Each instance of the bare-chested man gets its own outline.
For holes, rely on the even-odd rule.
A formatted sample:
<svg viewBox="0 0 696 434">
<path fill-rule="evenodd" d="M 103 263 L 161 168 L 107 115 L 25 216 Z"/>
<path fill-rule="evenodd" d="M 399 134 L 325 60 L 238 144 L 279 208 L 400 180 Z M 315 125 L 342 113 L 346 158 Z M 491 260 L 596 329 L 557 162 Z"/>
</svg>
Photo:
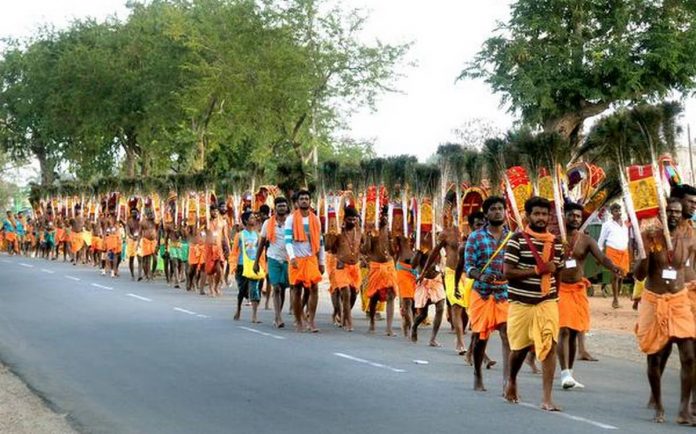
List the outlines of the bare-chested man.
<svg viewBox="0 0 696 434">
<path fill-rule="evenodd" d="M 466 349 L 464 342 L 464 331 L 468 321 L 467 311 L 466 310 L 467 306 L 464 299 L 460 294 L 456 293 L 456 288 L 459 282 L 455 279 L 456 273 L 456 269 L 459 262 L 459 254 L 461 246 L 461 234 L 458 227 L 453 224 L 452 214 L 452 210 L 454 198 L 448 196 L 443 214 L 443 229 L 438 236 L 438 241 L 435 247 L 431 252 L 425 265 L 425 269 L 429 268 L 431 264 L 440 262 L 441 250 L 445 249 L 445 265 L 444 280 L 445 290 L 451 311 L 450 316 L 455 332 L 455 351 L 460 355 L 465 355 Z"/>
<path fill-rule="evenodd" d="M 129 268 L 131 276 L 131 280 L 135 280 L 134 262 L 138 252 L 138 247 L 141 237 L 141 228 L 140 217 L 137 208 L 131 208 L 129 217 L 126 223 L 126 256 L 128 260 Z M 138 257 L 138 281 L 142 280 L 142 257 Z"/>
<path fill-rule="evenodd" d="M 569 242 L 564 256 L 565 268 L 560 272 L 559 295 L 559 320 L 560 328 L 557 352 L 561 369 L 561 385 L 565 389 L 585 387 L 573 378 L 573 369 L 576 353 L 576 342 L 580 334 L 590 330 L 590 313 L 587 292 L 590 282 L 584 278 L 584 266 L 586 257 L 591 254 L 603 265 L 614 273 L 621 276 L 622 270 L 603 254 L 597 243 L 589 236 L 578 231 L 582 224 L 583 208 L 580 204 L 567 203 L 564 211 L 566 231 Z"/>
<path fill-rule="evenodd" d="M 693 218 L 696 213 L 696 188 L 690 185 L 684 184 L 672 188 L 670 195 L 681 200 L 682 208 L 682 220 L 681 225 L 686 228 L 694 226 Z M 691 303 L 692 312 L 696 322 L 696 259 L 691 259 L 685 263 L 685 285 L 687 289 Z M 691 408 L 692 416 L 696 416 L 696 380 L 692 389 Z M 662 373 L 666 365 L 666 361 L 663 357 L 663 362 L 661 368 Z M 651 406 L 654 406 L 654 399 L 651 399 Z"/>
<path fill-rule="evenodd" d="M 82 210 L 80 206 L 75 207 L 75 215 L 73 219 L 71 219 L 71 244 L 72 262 L 75 266 L 80 259 L 84 265 L 85 260 L 84 256 L 85 244 L 83 233 L 85 222 L 84 218 L 82 215 Z"/>
<path fill-rule="evenodd" d="M 210 220 L 206 231 L 205 244 L 206 248 L 205 253 L 206 260 L 205 265 L 206 274 L 210 277 L 210 295 L 214 297 L 222 295 L 221 289 L 223 266 L 225 259 L 229 254 L 229 242 L 227 236 L 225 221 L 219 217 L 217 206 L 211 204 L 210 211 Z"/>
<path fill-rule="evenodd" d="M 384 206 L 380 212 L 380 225 L 379 230 L 371 226 L 363 237 L 362 252 L 367 257 L 369 264 L 367 295 L 369 299 L 369 332 L 375 332 L 375 318 L 378 302 L 386 302 L 386 336 L 393 336 L 394 301 L 396 294 L 396 271 L 393 259 L 393 247 L 388 227 L 388 207 Z"/>
<path fill-rule="evenodd" d="M 103 230 L 102 226 L 101 217 L 97 216 L 97 221 L 93 223 L 91 228 L 92 234 L 92 241 L 91 256 L 95 267 L 98 267 L 102 275 L 105 275 L 106 273 L 104 265 L 105 265 L 102 255 L 104 251 L 104 247 Z"/>
<path fill-rule="evenodd" d="M 169 280 L 171 285 L 175 288 L 180 288 L 180 283 L 179 285 L 182 269 L 181 271 L 183 260 L 182 241 L 183 235 L 179 226 L 171 222 L 164 225 L 166 233 L 165 238 L 165 243 L 166 249 L 169 254 Z"/>
<path fill-rule="evenodd" d="M 436 340 L 441 324 L 444 311 L 445 300 L 446 296 L 441 272 L 433 261 L 427 269 L 425 266 L 429 256 L 428 251 L 424 249 L 417 251 L 416 256 L 413 261 L 418 265 L 419 273 L 414 299 L 414 305 L 418 312 L 411 330 L 411 338 L 412 342 L 417 342 L 418 338 L 418 326 L 428 317 L 428 309 L 431 304 L 435 306 L 435 316 L 432 325 L 432 332 L 429 345 L 433 347 L 438 347 L 441 345 Z M 422 246 L 429 246 L 432 242 L 432 231 L 423 237 Z"/>
<path fill-rule="evenodd" d="M 341 318 L 341 324 L 344 330 L 349 332 L 353 331 L 353 327 L 351 311 L 356 301 L 361 282 L 360 265 L 361 230 L 358 224 L 358 213 L 353 207 L 345 209 L 343 227 L 341 233 L 330 232 L 325 237 L 327 250 L 333 253 L 336 258 L 335 283 L 340 296 Z"/>
<path fill-rule="evenodd" d="M 105 247 L 107 254 L 107 260 L 111 275 L 112 278 L 120 276 L 118 270 L 120 265 L 122 249 L 121 234 L 118 221 L 115 213 L 113 210 L 110 216 L 106 218 L 104 235 L 105 239 Z"/>
<path fill-rule="evenodd" d="M 201 285 L 201 275 L 205 265 L 203 255 L 204 257 L 204 245 L 205 231 L 200 230 L 195 222 L 194 224 L 187 227 L 187 237 L 189 249 L 187 279 L 186 287 L 187 291 L 190 291 L 198 289 L 200 295 L 205 295 L 205 294 Z"/>
<path fill-rule="evenodd" d="M 148 207 L 149 208 L 145 208 L 145 219 L 140 224 L 140 231 L 141 235 L 140 240 L 140 250 L 143 263 L 142 268 L 144 271 L 146 281 L 152 281 L 153 277 L 152 261 L 157 261 L 156 250 L 158 230 L 153 209 Z"/>
<path fill-rule="evenodd" d="M 668 251 L 662 231 L 652 228 L 647 229 L 641 234 L 646 250 L 647 257 L 638 262 L 634 271 L 635 278 L 639 280 L 647 278 L 639 309 L 639 317 L 636 332 L 640 348 L 647 355 L 648 371 L 648 378 L 655 405 L 655 422 L 663 423 L 665 419 L 661 390 L 661 379 L 663 359 L 668 358 L 671 351 L 672 343 L 676 343 L 679 349 L 681 365 L 681 396 L 678 420 L 678 424 L 690 424 L 695 423 L 688 407 L 693 385 L 695 360 L 693 340 L 696 336 L 696 327 L 690 305 L 688 292 L 685 286 L 685 268 L 687 263 L 693 263 L 696 244 L 692 228 L 680 224 L 682 217 L 682 204 L 679 199 L 671 198 L 667 201 L 667 222 L 673 245 L 673 250 Z"/>
<path fill-rule="evenodd" d="M 417 274 L 417 265 L 415 262 L 416 253 L 415 248 L 415 237 L 399 234 L 394 237 L 395 238 L 397 262 L 396 264 L 397 278 L 397 284 L 399 291 L 400 307 L 400 311 L 402 319 L 402 331 L 405 338 L 410 339 L 411 329 L 414 322 L 413 313 Z"/>
</svg>

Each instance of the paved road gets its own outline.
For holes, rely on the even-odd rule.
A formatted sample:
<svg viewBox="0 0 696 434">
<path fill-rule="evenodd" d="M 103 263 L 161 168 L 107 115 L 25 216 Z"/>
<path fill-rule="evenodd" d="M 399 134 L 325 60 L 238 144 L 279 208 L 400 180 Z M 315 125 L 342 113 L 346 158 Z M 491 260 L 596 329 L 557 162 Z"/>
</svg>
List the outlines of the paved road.
<svg viewBox="0 0 696 434">
<path fill-rule="evenodd" d="M 241 322 L 232 321 L 233 295 L 212 299 L 171 289 L 160 283 L 145 284 L 99 276 L 93 269 L 40 260 L 0 255 L 0 358 L 58 411 L 64 412 L 79 430 L 91 433 L 227 433 L 234 432 L 303 433 L 412 433 L 478 430 L 537 434 L 540 430 L 561 430 L 565 433 L 605 432 L 617 429 L 634 433 L 654 433 L 651 411 L 644 409 L 648 389 L 643 365 L 605 357 L 600 363 L 578 365 L 577 376 L 588 388 L 582 391 L 563 392 L 557 386 L 556 400 L 566 411 L 556 415 L 537 410 L 542 378 L 523 370 L 520 380 L 523 405 L 508 405 L 500 396 L 502 379 L 499 367 L 485 373 L 489 393 L 472 392 L 472 371 L 452 350 L 453 335 L 446 330 L 441 335 L 442 348 L 432 349 L 423 342 L 415 345 L 398 338 L 366 335 L 367 323 L 361 318 L 356 321 L 356 333 L 348 334 L 329 325 L 329 300 L 322 294 L 319 319 L 321 334 L 303 334 L 273 328 L 271 311 L 261 312 L 262 325 L 249 324 L 249 311 L 243 311 Z M 686 430 L 675 425 L 678 391 L 678 371 L 668 370 L 665 374 L 666 401 L 670 423 L 660 427 L 661 433 Z M 499 360 L 499 341 L 492 342 L 490 353 Z M 422 330 L 421 336 L 426 343 L 429 330 Z M 416 364 L 413 360 L 427 360 L 429 364 Z"/>
</svg>

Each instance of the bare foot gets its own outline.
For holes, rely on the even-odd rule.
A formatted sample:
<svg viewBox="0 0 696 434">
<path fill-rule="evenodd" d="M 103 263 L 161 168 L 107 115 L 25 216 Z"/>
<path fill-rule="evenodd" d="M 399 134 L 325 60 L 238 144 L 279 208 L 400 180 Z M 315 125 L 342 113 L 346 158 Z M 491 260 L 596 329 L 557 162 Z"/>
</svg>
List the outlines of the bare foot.
<svg viewBox="0 0 696 434">
<path fill-rule="evenodd" d="M 653 420 L 656 423 L 665 423 L 665 418 L 664 409 L 657 409 L 656 412 L 655 416 Z"/>
<path fill-rule="evenodd" d="M 545 402 L 541 404 L 541 409 L 545 411 L 556 412 L 561 411 L 561 408 L 557 406 L 552 402 Z"/>
<path fill-rule="evenodd" d="M 441 343 L 440 345 L 436 340 L 432 339 L 431 339 L 429 343 L 429 346 L 434 347 L 441 347 Z"/>
<path fill-rule="evenodd" d="M 480 375 L 474 374 L 474 390 L 477 391 L 483 392 L 487 391 L 483 384 L 482 376 Z"/>
<path fill-rule="evenodd" d="M 693 425 L 694 421 L 689 411 L 685 409 L 684 409 L 680 411 L 678 416 L 676 420 L 677 424 L 682 425 Z"/>
<path fill-rule="evenodd" d="M 236 321 L 240 319 L 240 312 L 238 312 L 234 315 L 233 319 Z"/>
<path fill-rule="evenodd" d="M 581 353 L 578 359 L 578 360 L 585 361 L 595 362 L 599 360 L 586 352 L 583 353 Z"/>
<path fill-rule="evenodd" d="M 516 385 L 514 383 L 510 382 L 509 382 L 504 393 L 504 397 L 508 402 L 516 404 L 519 403 L 519 397 L 517 391 Z"/>
<path fill-rule="evenodd" d="M 612 308 L 616 309 L 620 308 L 619 301 L 615 299 L 616 300 L 613 300 L 612 304 Z"/>
<path fill-rule="evenodd" d="M 473 365 L 472 356 L 472 352 L 467 352 L 465 356 L 465 363 L 471 366 Z"/>
</svg>

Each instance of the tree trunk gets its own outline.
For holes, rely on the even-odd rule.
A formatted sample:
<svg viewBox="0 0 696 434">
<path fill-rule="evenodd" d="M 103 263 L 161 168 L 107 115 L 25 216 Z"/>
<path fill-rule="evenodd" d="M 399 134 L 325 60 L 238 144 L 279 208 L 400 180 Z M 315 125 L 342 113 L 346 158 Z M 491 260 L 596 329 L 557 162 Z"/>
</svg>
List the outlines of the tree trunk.
<svg viewBox="0 0 696 434">
<path fill-rule="evenodd" d="M 47 185 L 52 184 L 54 180 L 54 173 L 56 164 L 54 160 L 50 159 L 47 155 L 45 148 L 42 146 L 38 146 L 34 148 L 34 153 L 36 157 L 39 162 L 41 175 L 41 185 Z"/>
<path fill-rule="evenodd" d="M 126 154 L 125 162 L 126 176 L 130 178 L 135 177 L 135 171 L 136 159 L 135 152 L 131 149 L 128 146 L 124 145 L 124 149 Z"/>
<path fill-rule="evenodd" d="M 604 102 L 594 103 L 582 102 L 579 110 L 572 112 L 567 112 L 559 116 L 547 120 L 544 124 L 544 132 L 556 132 L 561 136 L 569 140 L 574 148 L 579 146 L 581 138 L 580 136 L 584 122 L 588 118 L 599 114 L 603 112 L 608 108 L 610 104 Z"/>
<path fill-rule="evenodd" d="M 194 171 L 203 171 L 205 164 L 205 156 L 208 143 L 207 136 L 207 129 L 214 110 L 217 105 L 217 97 L 211 96 L 206 110 L 199 122 L 194 121 L 193 126 L 198 135 L 197 150 L 196 156 L 194 159 L 193 167 Z"/>
<path fill-rule="evenodd" d="M 149 156 L 145 153 L 141 158 L 141 168 L 140 175 L 144 177 L 145 177 L 150 175 L 151 164 Z"/>
<path fill-rule="evenodd" d="M 136 175 L 136 166 L 138 154 L 137 138 L 134 133 L 127 134 L 123 143 L 123 147 L 126 154 L 125 164 L 126 172 L 126 176 L 133 179 Z"/>
<path fill-rule="evenodd" d="M 202 171 L 204 167 L 205 163 L 205 159 L 206 145 L 204 138 L 200 137 L 197 143 L 197 149 L 196 156 L 194 160 L 193 169 L 195 171 Z"/>
</svg>

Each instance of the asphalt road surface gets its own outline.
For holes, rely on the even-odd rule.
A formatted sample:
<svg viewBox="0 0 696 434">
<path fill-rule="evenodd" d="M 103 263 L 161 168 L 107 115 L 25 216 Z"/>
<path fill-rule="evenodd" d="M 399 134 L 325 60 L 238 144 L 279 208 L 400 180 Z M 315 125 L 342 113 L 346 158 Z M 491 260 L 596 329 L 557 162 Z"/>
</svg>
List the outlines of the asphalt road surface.
<svg viewBox="0 0 696 434">
<path fill-rule="evenodd" d="M 585 390 L 562 391 L 557 381 L 554 393 L 563 413 L 548 413 L 537 410 L 541 394 L 541 378 L 524 367 L 519 379 L 523 403 L 512 406 L 501 398 L 502 378 L 500 364 L 484 374 L 488 392 L 473 392 L 473 372 L 453 350 L 453 337 L 446 322 L 439 338 L 443 348 L 428 348 L 429 328 L 421 330 L 418 345 L 400 338 L 384 336 L 384 321 L 379 322 L 377 335 L 368 335 L 364 315 L 354 308 L 356 332 L 347 333 L 330 325 L 330 301 L 322 288 L 318 320 L 321 334 L 295 333 L 291 327 L 279 330 L 272 328 L 272 311 L 261 311 L 262 324 L 250 324 L 250 307 L 243 307 L 242 321 L 232 321 L 236 291 L 227 288 L 225 297 L 213 299 L 166 287 L 162 282 L 136 284 L 123 274 L 119 280 L 101 276 L 92 268 L 0 254 L 0 357 L 58 412 L 64 412 L 79 431 L 93 433 L 363 433 L 488 432 L 537 433 L 541 431 L 571 433 L 621 431 L 635 433 L 676 432 L 689 429 L 674 424 L 678 403 L 678 371 L 668 368 L 663 381 L 668 423 L 658 427 L 650 422 L 653 412 L 644 408 L 649 394 L 644 365 L 605 357 L 598 363 L 579 363 L 575 370 L 577 379 L 587 385 Z M 489 353 L 500 361 L 500 344 L 496 337 L 489 345 Z M 284 308 L 286 324 L 293 324 Z"/>
</svg>

